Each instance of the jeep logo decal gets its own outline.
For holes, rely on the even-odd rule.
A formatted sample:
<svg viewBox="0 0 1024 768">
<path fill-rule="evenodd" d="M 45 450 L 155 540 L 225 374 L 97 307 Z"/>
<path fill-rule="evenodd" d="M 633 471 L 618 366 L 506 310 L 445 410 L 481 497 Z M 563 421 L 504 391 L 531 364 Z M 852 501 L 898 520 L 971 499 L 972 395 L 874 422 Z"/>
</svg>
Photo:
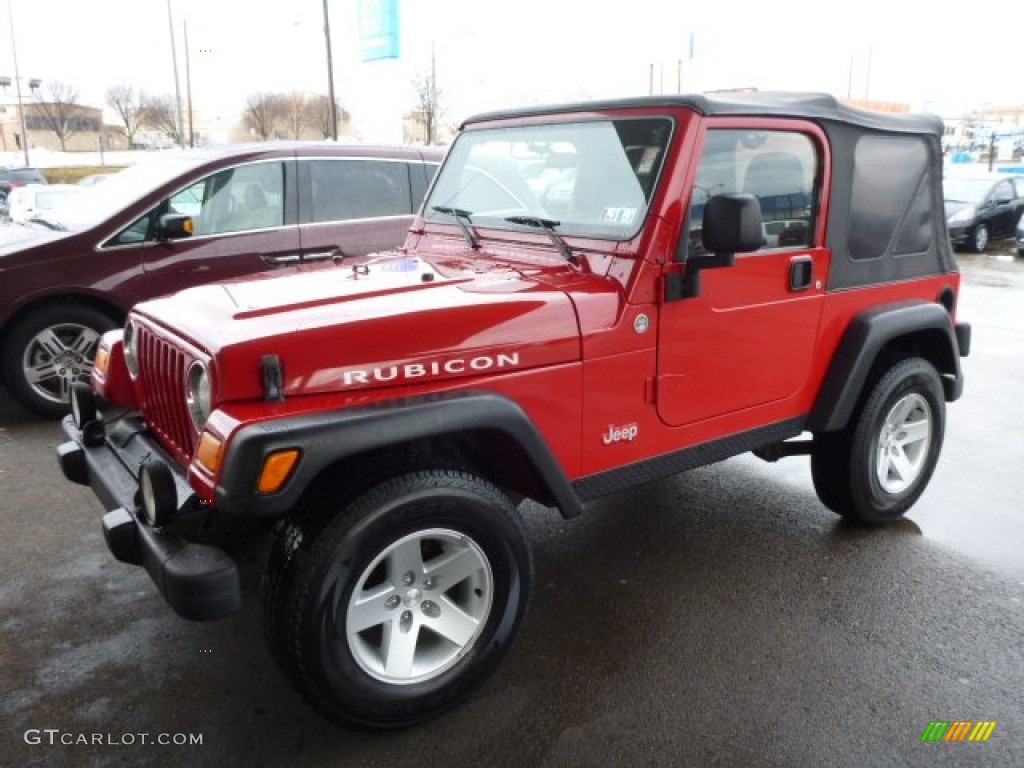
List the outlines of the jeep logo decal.
<svg viewBox="0 0 1024 768">
<path fill-rule="evenodd" d="M 360 384 L 384 383 L 447 375 L 459 375 L 467 372 L 480 373 L 490 370 L 517 366 L 519 362 L 519 352 L 494 355 L 483 355 L 471 358 L 459 358 L 400 364 L 364 369 L 354 369 L 343 372 L 343 386 L 349 386 Z"/>
<path fill-rule="evenodd" d="M 638 427 L 635 422 L 630 424 L 621 426 L 609 425 L 608 430 L 602 437 L 602 441 L 605 446 L 624 441 L 632 442 L 638 436 Z"/>
</svg>

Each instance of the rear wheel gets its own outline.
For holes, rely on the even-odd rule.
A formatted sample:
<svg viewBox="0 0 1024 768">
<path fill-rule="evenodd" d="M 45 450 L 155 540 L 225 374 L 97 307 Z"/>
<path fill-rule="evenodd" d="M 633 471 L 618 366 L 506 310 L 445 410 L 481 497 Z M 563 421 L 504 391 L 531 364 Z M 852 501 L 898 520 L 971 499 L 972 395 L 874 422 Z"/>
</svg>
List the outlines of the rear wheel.
<svg viewBox="0 0 1024 768">
<path fill-rule="evenodd" d="M 103 312 L 91 307 L 73 303 L 48 305 L 32 312 L 11 329 L 3 353 L 2 366 L 4 379 L 12 395 L 28 408 L 45 417 L 58 417 L 70 411 L 70 387 L 76 381 L 88 381 L 101 334 L 116 327 L 115 322 Z"/>
<path fill-rule="evenodd" d="M 847 427 L 841 432 L 816 436 L 812 454 L 812 475 L 817 493 L 824 504 L 837 513 L 860 522 L 876 525 L 899 519 L 918 499 L 930 480 L 940 453 L 944 433 L 945 403 L 939 375 L 929 362 L 920 358 L 909 358 L 895 363 L 876 382 Z"/>
<path fill-rule="evenodd" d="M 450 469 L 413 472 L 381 483 L 336 512 L 322 509 L 289 523 L 273 551 L 264 582 L 263 606 L 266 635 L 276 660 L 308 702 L 334 722 L 371 728 L 399 728 L 433 717 L 457 703 L 484 681 L 506 652 L 523 617 L 532 583 L 532 561 L 523 530 L 511 501 L 503 492 L 480 478 Z"/>
</svg>

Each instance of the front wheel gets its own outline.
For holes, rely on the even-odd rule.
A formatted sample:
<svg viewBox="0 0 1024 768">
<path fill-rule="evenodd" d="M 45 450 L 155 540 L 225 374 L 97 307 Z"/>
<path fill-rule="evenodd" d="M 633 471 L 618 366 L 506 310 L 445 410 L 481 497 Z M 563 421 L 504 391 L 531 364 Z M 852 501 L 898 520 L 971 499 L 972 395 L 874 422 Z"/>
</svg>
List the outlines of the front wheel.
<svg viewBox="0 0 1024 768">
<path fill-rule="evenodd" d="M 819 497 L 829 508 L 845 517 L 873 525 L 897 520 L 917 501 L 931 478 L 940 453 L 944 434 L 945 402 L 939 374 L 929 362 L 921 358 L 908 358 L 894 364 L 876 382 L 846 429 L 838 433 L 816 436 L 812 454 L 812 474 Z"/>
<path fill-rule="evenodd" d="M 392 728 L 410 725 L 437 715 L 460 701 L 485 680 L 506 652 L 523 618 L 532 584 L 532 560 L 523 529 L 509 497 L 483 479 L 448 469 L 414 472 L 382 482 L 333 515 L 325 509 L 289 524 L 273 550 L 264 583 L 264 617 L 267 639 L 279 665 L 304 696 L 321 714 L 338 723 L 371 728 Z"/>
<path fill-rule="evenodd" d="M 975 229 L 970 241 L 970 246 L 972 250 L 978 253 L 983 253 L 989 243 L 989 233 L 986 225 L 980 223 Z"/>
<path fill-rule="evenodd" d="M 4 379 L 12 395 L 28 408 L 45 417 L 58 417 L 69 412 L 71 385 L 77 381 L 88 381 L 96 351 L 102 334 L 116 327 L 115 321 L 95 308 L 76 303 L 52 304 L 33 311 L 12 328 L 3 351 L 2 367 Z"/>
</svg>

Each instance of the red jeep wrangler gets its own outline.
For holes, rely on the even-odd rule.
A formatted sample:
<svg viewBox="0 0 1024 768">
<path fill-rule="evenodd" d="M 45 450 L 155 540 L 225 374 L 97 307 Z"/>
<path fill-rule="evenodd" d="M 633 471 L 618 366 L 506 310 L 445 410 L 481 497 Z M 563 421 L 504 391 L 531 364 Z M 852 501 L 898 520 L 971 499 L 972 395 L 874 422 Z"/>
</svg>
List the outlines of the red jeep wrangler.
<svg viewBox="0 0 1024 768">
<path fill-rule="evenodd" d="M 844 517 L 874 525 L 900 518 L 922 493 L 941 453 L 946 402 L 959 398 L 971 328 L 954 320 L 959 281 L 943 213 L 939 119 L 857 111 L 822 95 L 764 94 L 740 99 L 658 97 L 484 114 L 468 120 L 451 148 L 401 251 L 197 288 L 136 306 L 122 331 L 104 335 L 89 386 L 76 386 L 59 461 L 68 480 L 90 485 L 110 511 L 102 521 L 114 557 L 146 568 L 171 607 L 189 619 L 212 619 L 236 612 L 242 599 L 238 569 L 225 550 L 202 541 L 203 526 L 233 521 L 279 523 L 261 594 L 267 639 L 277 662 L 317 710 L 334 721 L 379 728 L 411 724 L 449 708 L 483 681 L 508 649 L 524 614 L 533 579 L 530 549 L 516 510 L 526 497 L 575 517 L 588 500 L 751 450 L 766 459 L 809 453 L 813 482 L 823 503 Z"/>
</svg>

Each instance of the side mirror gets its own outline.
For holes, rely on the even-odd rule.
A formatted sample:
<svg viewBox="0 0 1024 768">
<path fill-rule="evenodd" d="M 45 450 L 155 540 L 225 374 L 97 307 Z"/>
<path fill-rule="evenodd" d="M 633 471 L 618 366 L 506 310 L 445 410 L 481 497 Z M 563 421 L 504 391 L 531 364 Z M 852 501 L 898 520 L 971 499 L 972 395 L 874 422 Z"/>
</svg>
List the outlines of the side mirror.
<svg viewBox="0 0 1024 768">
<path fill-rule="evenodd" d="M 748 194 L 713 195 L 706 203 L 703 219 L 701 237 L 706 254 L 691 256 L 685 260 L 685 272 L 666 275 L 665 290 L 665 301 L 672 301 L 699 296 L 701 291 L 701 271 L 712 268 L 730 267 L 735 265 L 735 253 L 756 251 L 766 243 L 763 227 L 760 203 L 755 196 Z"/>
<path fill-rule="evenodd" d="M 707 202 L 702 229 L 702 240 L 705 248 L 720 260 L 731 258 L 736 253 L 756 251 L 765 244 L 760 204 L 755 196 L 748 194 L 713 195 Z"/>
<path fill-rule="evenodd" d="M 162 241 L 187 238 L 192 236 L 193 232 L 193 221 L 192 217 L 184 214 L 165 214 L 159 217 L 156 235 L 156 239 Z"/>
</svg>

